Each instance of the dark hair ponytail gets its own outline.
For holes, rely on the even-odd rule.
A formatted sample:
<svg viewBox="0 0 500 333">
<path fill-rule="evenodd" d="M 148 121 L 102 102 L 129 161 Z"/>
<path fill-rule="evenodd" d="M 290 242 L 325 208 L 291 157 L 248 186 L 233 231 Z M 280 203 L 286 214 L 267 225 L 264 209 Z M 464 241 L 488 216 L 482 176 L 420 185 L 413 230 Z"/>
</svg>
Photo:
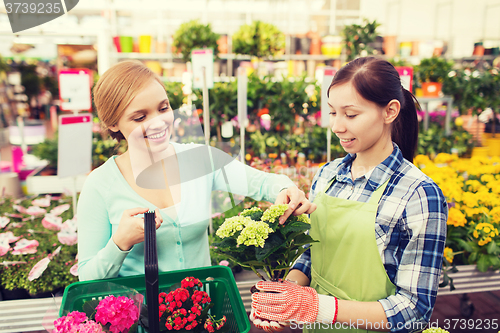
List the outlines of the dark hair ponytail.
<svg viewBox="0 0 500 333">
<path fill-rule="evenodd" d="M 331 84 L 327 94 L 329 97 L 329 91 L 334 86 L 350 82 L 364 99 L 371 101 L 382 107 L 387 106 L 390 101 L 395 99 L 400 102 L 401 108 L 398 116 L 392 125 L 391 139 L 399 146 L 404 158 L 412 162 L 414 157 L 418 142 L 418 126 L 417 109 L 421 108 L 412 93 L 402 87 L 399 74 L 392 64 L 383 59 L 372 57 L 364 57 L 353 60 L 339 70 L 336 74 Z"/>
<path fill-rule="evenodd" d="M 412 93 L 405 88 L 401 87 L 405 99 L 401 105 L 401 109 L 399 114 L 392 126 L 392 133 L 391 131 L 392 140 L 398 145 L 402 152 L 404 158 L 412 163 L 417 149 L 419 128 L 418 127 L 417 109 L 420 110 L 420 106 Z"/>
</svg>

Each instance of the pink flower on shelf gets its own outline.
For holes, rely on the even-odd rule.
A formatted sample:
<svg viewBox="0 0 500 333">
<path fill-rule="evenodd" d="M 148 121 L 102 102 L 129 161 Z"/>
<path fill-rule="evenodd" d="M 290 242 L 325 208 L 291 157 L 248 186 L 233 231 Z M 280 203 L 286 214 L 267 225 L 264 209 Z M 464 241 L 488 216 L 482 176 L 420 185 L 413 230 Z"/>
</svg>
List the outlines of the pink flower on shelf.
<svg viewBox="0 0 500 333">
<path fill-rule="evenodd" d="M 22 206 L 16 204 L 12 206 L 14 207 L 13 208 L 20 212 L 21 213 L 25 214 L 26 212 L 26 208 Z"/>
<path fill-rule="evenodd" d="M 138 320 L 139 314 L 139 308 L 135 305 L 133 300 L 124 296 L 115 297 L 111 295 L 101 300 L 96 309 L 95 320 L 103 325 L 110 323 L 109 331 L 112 333 L 118 333 L 125 332 Z"/>
<path fill-rule="evenodd" d="M 35 264 L 31 270 L 28 275 L 28 281 L 32 281 L 40 277 L 47 268 L 50 261 L 49 257 L 45 257 Z"/>
<path fill-rule="evenodd" d="M 10 243 L 14 242 L 21 238 L 20 236 L 14 236 L 13 232 L 11 231 L 10 231 L 0 234 L 0 239 L 5 239 Z"/>
<path fill-rule="evenodd" d="M 46 213 L 46 210 L 37 206 L 29 206 L 25 211 L 25 213 L 32 216 L 36 216 L 41 215 Z"/>
<path fill-rule="evenodd" d="M 73 245 L 77 243 L 77 227 L 76 218 L 72 219 L 71 219 L 64 222 L 61 227 L 61 231 L 57 234 L 59 240 L 62 244 L 69 245 Z"/>
<path fill-rule="evenodd" d="M 0 218 L 0 229 L 2 229 L 7 226 L 7 225 L 10 221 L 10 219 L 8 217 L 2 216 Z"/>
<path fill-rule="evenodd" d="M 5 238 L 0 238 L 0 256 L 2 256 L 6 254 L 10 249 L 10 246 L 8 240 Z"/>
<path fill-rule="evenodd" d="M 44 215 L 46 216 L 42 219 L 42 225 L 46 228 L 50 230 L 61 230 L 62 226 L 62 218 L 60 217 L 49 213 L 49 214 Z"/>
<path fill-rule="evenodd" d="M 32 205 L 42 207 L 49 207 L 51 202 L 51 196 L 49 195 L 47 195 L 43 198 L 39 198 L 32 201 Z"/>
<path fill-rule="evenodd" d="M 29 240 L 23 238 L 23 239 L 19 240 L 14 247 L 12 254 L 16 255 L 27 254 L 33 254 L 37 252 L 37 247 L 40 243 L 36 240 Z"/>
<path fill-rule="evenodd" d="M 78 276 L 78 263 L 74 264 L 70 269 L 70 273 L 74 276 Z"/>
<path fill-rule="evenodd" d="M 59 215 L 61 214 L 70 208 L 70 204 L 65 204 L 54 207 L 50 212 L 50 214 L 55 215 Z"/>
<path fill-rule="evenodd" d="M 68 315 L 62 317 L 55 320 L 54 323 L 55 331 L 54 329 L 53 333 L 73 333 L 78 332 L 79 326 L 87 320 L 86 314 L 78 311 L 69 312 Z"/>
<path fill-rule="evenodd" d="M 102 326 L 96 322 L 92 320 L 90 320 L 85 323 L 79 325 L 78 329 L 78 333 L 103 333 L 106 332 L 102 330 Z"/>
<path fill-rule="evenodd" d="M 5 215 L 9 217 L 16 218 L 23 218 L 23 216 L 19 214 L 6 213 Z"/>
<path fill-rule="evenodd" d="M 70 234 L 59 232 L 57 235 L 58 239 L 60 243 L 65 245 L 69 245 L 69 246 L 77 244 L 77 235 L 76 233 L 72 234 Z"/>
</svg>

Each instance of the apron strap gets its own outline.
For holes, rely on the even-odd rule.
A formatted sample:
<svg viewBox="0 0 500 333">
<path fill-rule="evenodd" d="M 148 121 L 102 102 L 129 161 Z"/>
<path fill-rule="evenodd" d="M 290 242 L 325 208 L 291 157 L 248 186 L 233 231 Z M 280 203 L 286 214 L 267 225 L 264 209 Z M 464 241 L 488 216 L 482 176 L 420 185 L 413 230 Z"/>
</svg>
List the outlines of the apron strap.
<svg viewBox="0 0 500 333">
<path fill-rule="evenodd" d="M 368 201 L 369 203 L 378 205 L 379 202 L 388 184 L 389 180 L 389 178 L 386 182 L 381 185 L 372 193 L 369 201 Z"/>
<path fill-rule="evenodd" d="M 390 179 L 388 179 L 388 180 L 377 188 L 372 194 L 369 201 L 368 202 L 372 204 L 378 204 L 387 186 Z M 332 186 L 336 179 L 336 177 L 334 177 L 328 184 L 325 188 L 325 189 L 323 193 L 326 194 L 327 190 Z"/>
</svg>

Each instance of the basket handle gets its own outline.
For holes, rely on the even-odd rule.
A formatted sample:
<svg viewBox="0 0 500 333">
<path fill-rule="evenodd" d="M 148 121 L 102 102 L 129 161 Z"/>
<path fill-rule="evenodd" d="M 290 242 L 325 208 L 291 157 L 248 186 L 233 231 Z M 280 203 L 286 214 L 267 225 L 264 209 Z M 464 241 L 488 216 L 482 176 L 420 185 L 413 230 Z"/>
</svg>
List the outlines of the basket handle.
<svg viewBox="0 0 500 333">
<path fill-rule="evenodd" d="M 158 263 L 156 239 L 156 233 L 155 212 L 146 212 L 144 215 L 145 248 L 144 246 L 145 273 L 146 292 L 148 311 L 149 333 L 159 333 L 159 314 L 158 310 L 159 306 L 158 298 L 159 294 L 158 277 Z"/>
</svg>

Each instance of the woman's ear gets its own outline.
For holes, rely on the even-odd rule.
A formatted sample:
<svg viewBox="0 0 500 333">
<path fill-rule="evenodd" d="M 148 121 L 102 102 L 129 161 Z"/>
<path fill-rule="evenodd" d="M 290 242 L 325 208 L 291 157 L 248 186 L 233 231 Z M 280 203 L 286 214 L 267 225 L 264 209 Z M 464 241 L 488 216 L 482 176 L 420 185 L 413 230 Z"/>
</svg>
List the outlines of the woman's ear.
<svg viewBox="0 0 500 333">
<path fill-rule="evenodd" d="M 384 110 L 385 122 L 387 124 L 389 124 L 395 121 L 395 120 L 398 116 L 401 108 L 401 105 L 399 101 L 395 99 L 392 99 L 387 105 Z"/>
<path fill-rule="evenodd" d="M 113 126 L 109 126 L 108 129 L 114 132 L 119 132 L 119 129 L 117 125 L 111 125 Z"/>
</svg>

